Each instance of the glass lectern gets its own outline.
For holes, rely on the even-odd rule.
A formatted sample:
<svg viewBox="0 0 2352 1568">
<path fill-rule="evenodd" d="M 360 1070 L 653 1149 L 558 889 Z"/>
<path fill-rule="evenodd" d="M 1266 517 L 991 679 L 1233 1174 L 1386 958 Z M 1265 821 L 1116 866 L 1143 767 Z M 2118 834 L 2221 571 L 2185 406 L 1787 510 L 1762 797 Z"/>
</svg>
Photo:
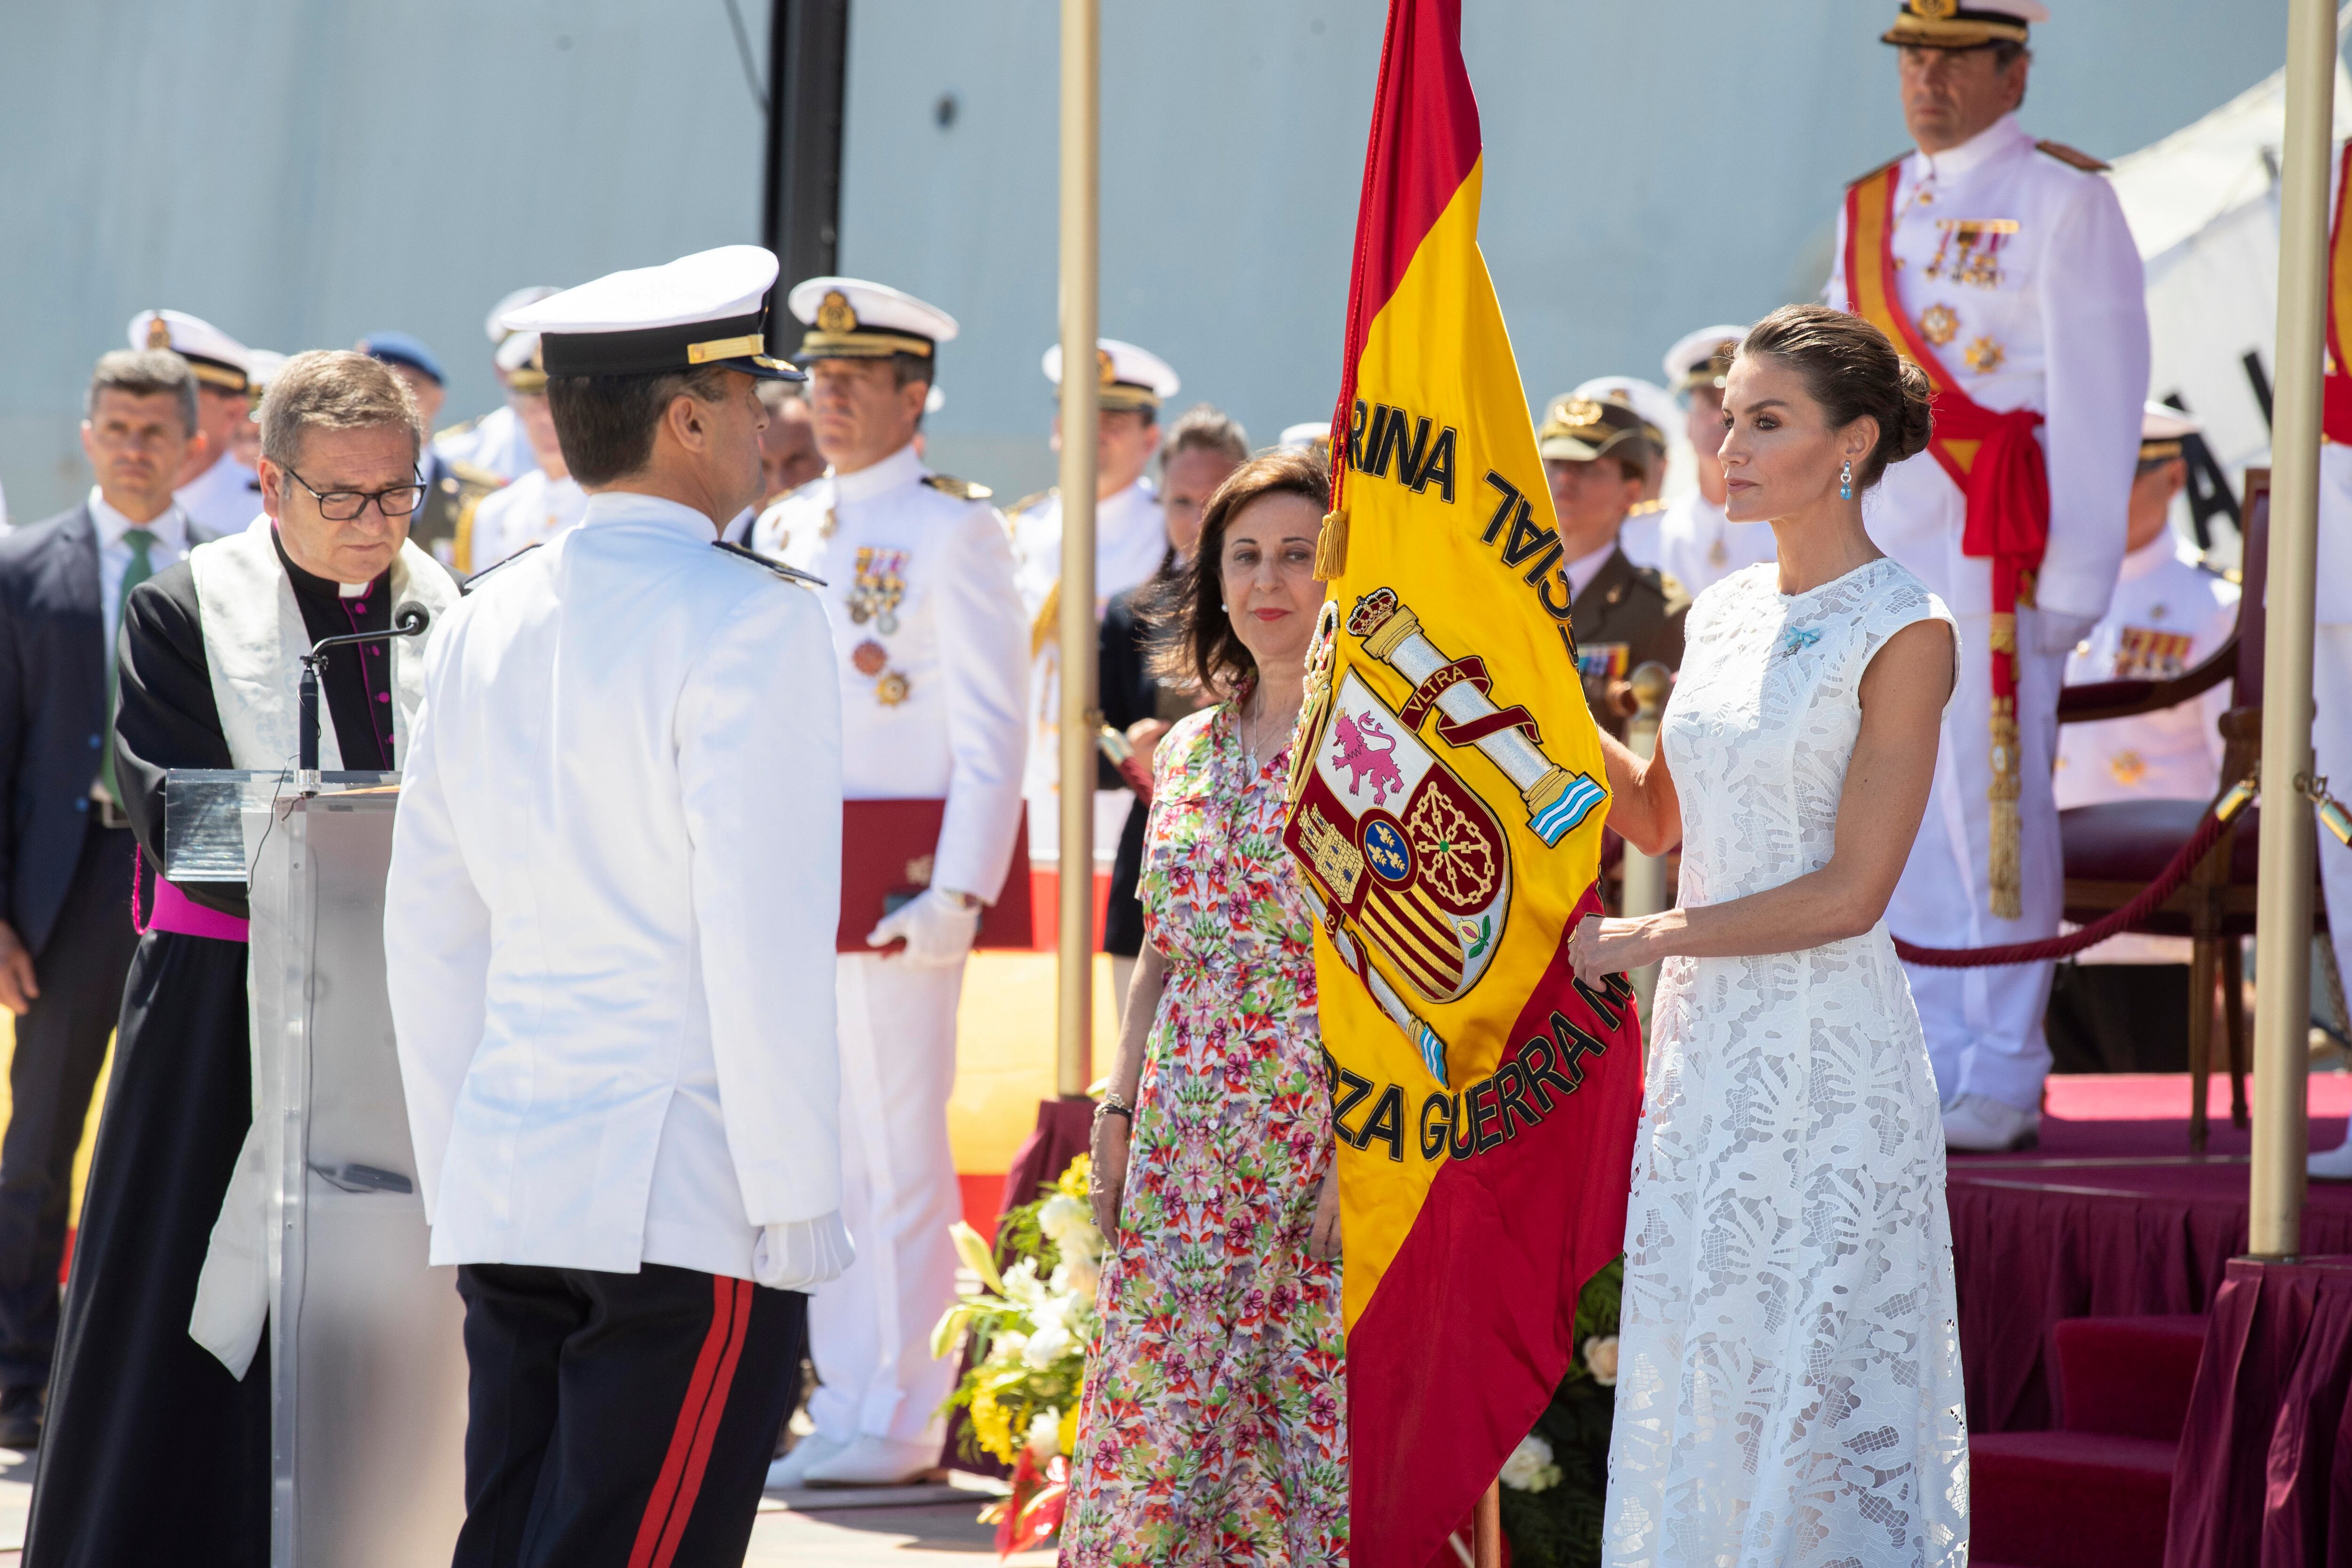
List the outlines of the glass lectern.
<svg viewBox="0 0 2352 1568">
<path fill-rule="evenodd" d="M 383 894 L 398 790 L 398 774 L 174 770 L 167 776 L 165 874 L 176 882 L 247 882 L 251 900 L 250 977 L 256 1120 L 268 1174 L 269 1368 L 273 1390 L 272 1568 L 444 1568 L 462 1520 L 467 1375 L 454 1268 L 432 1268 L 388 1006 L 383 942 Z"/>
</svg>

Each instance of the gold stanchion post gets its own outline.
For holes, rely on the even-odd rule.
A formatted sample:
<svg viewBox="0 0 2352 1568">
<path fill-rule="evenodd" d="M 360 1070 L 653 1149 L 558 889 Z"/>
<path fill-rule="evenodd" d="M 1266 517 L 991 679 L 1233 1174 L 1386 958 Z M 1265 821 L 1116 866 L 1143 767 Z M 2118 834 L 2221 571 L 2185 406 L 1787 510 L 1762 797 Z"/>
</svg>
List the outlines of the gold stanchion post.
<svg viewBox="0 0 2352 1568">
<path fill-rule="evenodd" d="M 1061 341 L 1059 499 L 1063 528 L 1058 618 L 1059 861 L 1056 1088 L 1063 1096 L 1084 1095 L 1092 1079 L 1092 826 L 1097 628 L 1095 614 L 1096 503 L 1098 379 L 1094 373 L 1097 334 L 1099 35 L 1098 0 L 1063 0 L 1061 75 L 1060 333 Z"/>
<path fill-rule="evenodd" d="M 2256 921 L 2261 944 L 2253 1039 L 2254 1092 L 2248 1246 L 2256 1256 L 2286 1257 L 2298 1252 L 2305 1176 L 2311 915 L 2315 850 L 2312 815 L 2304 792 L 2311 769 L 2313 632 L 2334 77 L 2337 63 L 2336 16 L 2332 0 L 2289 0 L 2285 58 L 2285 120 L 2281 182 L 2280 258 L 2261 773 L 2262 799 Z"/>
</svg>

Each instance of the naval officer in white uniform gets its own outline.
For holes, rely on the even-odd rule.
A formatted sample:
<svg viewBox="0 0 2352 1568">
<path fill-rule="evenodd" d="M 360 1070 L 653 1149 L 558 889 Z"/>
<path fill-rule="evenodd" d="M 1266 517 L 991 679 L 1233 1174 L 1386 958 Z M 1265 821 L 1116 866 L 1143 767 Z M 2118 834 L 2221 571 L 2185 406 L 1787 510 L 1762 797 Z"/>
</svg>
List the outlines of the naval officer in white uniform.
<svg viewBox="0 0 2352 1568">
<path fill-rule="evenodd" d="M 821 1385 L 809 1405 L 815 1431 L 776 1465 L 771 1484 L 852 1484 L 901 1481 L 939 1463 L 944 1434 L 939 1412 L 957 1369 L 930 1354 L 929 1333 L 953 1299 L 956 1260 L 948 1228 L 962 1211 L 945 1117 L 955 1074 L 956 1015 L 965 962 L 982 912 L 1003 889 L 1018 831 L 1029 644 L 1004 526 L 982 487 L 928 470 L 917 444 L 940 348 L 958 329 L 948 314 L 888 287 L 827 277 L 794 286 L 789 309 L 808 327 L 795 357 L 810 370 L 809 411 L 826 473 L 770 507 L 751 528 L 752 548 L 824 580 L 843 717 L 844 791 L 855 823 L 861 801 L 913 799 L 945 802 L 935 841 L 852 845 L 857 854 L 887 853 L 906 882 L 929 888 L 866 931 L 862 910 L 850 935 L 872 950 L 840 953 L 835 965 L 844 1107 L 845 1214 L 860 1256 L 844 1276 L 816 1293 L 811 1311 L 812 1353 Z"/>
<path fill-rule="evenodd" d="M 1147 470 L 1160 442 L 1159 409 L 1181 388 L 1177 373 L 1160 358 L 1130 343 L 1099 338 L 1094 369 L 1099 380 L 1096 530 L 1095 612 L 1098 622 L 1113 597 L 1150 580 L 1169 554 L 1164 512 Z M 1063 519 L 1058 488 L 1017 501 L 1010 512 L 1021 599 L 1028 616 L 1033 670 L 1029 689 L 1030 732 L 1024 792 L 1029 802 L 1031 846 L 1041 860 L 1058 856 L 1058 646 L 1055 630 L 1058 614 Z M 1097 789 L 1094 841 L 1098 856 L 1107 860 L 1126 820 L 1132 796 L 1121 787 Z M 1044 374 L 1058 389 L 1064 366 L 1058 343 L 1043 355 Z M 1058 454 L 1063 437 L 1056 412 L 1051 445 Z"/>
<path fill-rule="evenodd" d="M 1888 929 L 1919 946 L 1950 948 L 2038 940 L 2057 931 L 2063 877 L 2052 778 L 2060 676 L 2066 655 L 2105 613 L 2120 564 L 2150 358 L 2141 264 L 2117 200 L 2094 159 L 2029 135 L 2015 117 L 2027 88 L 2029 25 L 2049 16 L 2035 0 L 1908 0 L 1884 40 L 1895 46 L 1912 153 L 1856 183 L 1851 201 L 1879 192 L 1887 238 L 1848 274 L 1849 224 L 1842 213 L 1828 302 L 1868 314 L 1882 280 L 1892 279 L 1886 326 L 1901 348 L 1934 358 L 1958 395 L 1989 414 L 2032 412 L 2047 478 L 2048 543 L 2015 614 L 2016 915 L 2000 914 L 2011 896 L 1994 880 L 1993 561 L 1964 551 L 1967 499 L 1935 449 L 1889 470 L 1864 517 L 1875 543 L 1941 597 L 1958 616 L 1962 653 L 1925 822 L 1886 915 Z M 2021 1146 L 2037 1136 L 2042 1087 L 2051 1059 L 2042 1030 L 2050 964 L 1990 968 L 1907 968 L 1943 1101 L 1947 1145 L 1968 1151 Z M 1958 425 L 1939 395 L 1937 443 Z"/>
<path fill-rule="evenodd" d="M 831 956 L 841 830 L 838 696 L 823 608 L 808 585 L 716 536 L 761 490 L 759 377 L 794 373 L 765 350 L 775 258 L 757 246 L 730 246 L 596 281 L 526 308 L 509 324 L 540 333 L 565 457 L 592 496 L 581 528 L 483 579 L 437 628 L 394 834 L 385 918 L 388 983 L 434 1263 L 457 1265 L 470 1373 L 466 1520 L 453 1560 L 458 1568 L 738 1567 L 803 1353 L 806 1292 L 845 1266 Z"/>
<path fill-rule="evenodd" d="M 436 433 L 432 440 L 435 452 L 447 462 L 467 464 L 511 482 L 539 466 L 538 452 L 524 428 L 511 393 L 514 356 L 500 352 L 514 331 L 504 324 L 507 317 L 559 292 L 551 286 L 528 286 L 503 296 L 492 308 L 484 326 L 493 350 L 493 369 L 502 387 L 509 388 L 509 401 L 499 408 Z"/>
<path fill-rule="evenodd" d="M 1678 580 L 1693 599 L 1732 572 L 1777 559 L 1777 543 L 1770 528 L 1749 523 L 1732 524 L 1726 518 L 1727 478 L 1717 455 L 1723 437 L 1722 387 L 1734 351 L 1748 329 L 1720 324 L 1685 335 L 1663 357 L 1669 385 L 1684 402 L 1682 424 L 1695 456 L 1695 486 L 1666 503 L 1658 519 L 1656 560 L 1650 562 Z"/>
<path fill-rule="evenodd" d="M 477 574 L 532 546 L 546 544 L 580 524 L 585 514 L 587 495 L 564 461 L 550 408 L 541 339 L 537 332 L 522 331 L 509 335 L 495 353 L 507 386 L 509 410 L 531 453 L 534 465 L 508 485 L 482 497 L 460 528 L 455 558 L 461 571 Z"/>
<path fill-rule="evenodd" d="M 185 360 L 197 382 L 199 445 L 193 445 L 174 491 L 174 499 L 190 522 L 203 531 L 222 538 L 240 533 L 263 511 L 256 469 L 236 458 L 233 450 L 237 434 L 251 426 L 251 350 L 207 321 L 175 310 L 148 310 L 131 318 L 127 334 L 131 349 L 169 349 Z"/>
</svg>

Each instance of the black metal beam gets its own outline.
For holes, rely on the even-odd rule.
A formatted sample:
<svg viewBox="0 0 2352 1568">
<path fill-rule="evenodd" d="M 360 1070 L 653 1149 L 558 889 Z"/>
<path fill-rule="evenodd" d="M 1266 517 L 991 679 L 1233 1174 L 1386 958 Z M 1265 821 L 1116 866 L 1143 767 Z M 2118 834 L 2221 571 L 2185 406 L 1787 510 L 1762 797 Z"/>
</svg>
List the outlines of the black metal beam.
<svg viewBox="0 0 2352 1568">
<path fill-rule="evenodd" d="M 773 0 L 764 223 L 769 246 L 779 256 L 785 283 L 833 273 L 836 266 L 848 0 Z"/>
</svg>

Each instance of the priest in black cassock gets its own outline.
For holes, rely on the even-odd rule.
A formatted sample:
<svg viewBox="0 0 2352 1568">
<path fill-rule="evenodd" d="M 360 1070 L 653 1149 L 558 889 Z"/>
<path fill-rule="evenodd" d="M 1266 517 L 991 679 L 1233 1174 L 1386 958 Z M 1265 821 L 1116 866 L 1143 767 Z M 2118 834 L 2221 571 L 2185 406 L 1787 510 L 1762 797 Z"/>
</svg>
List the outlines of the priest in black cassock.
<svg viewBox="0 0 2352 1568">
<path fill-rule="evenodd" d="M 457 601 L 455 581 L 405 538 L 423 493 L 416 470 L 423 434 L 412 396 L 387 368 L 361 354 L 312 352 L 291 359 L 272 382 L 261 411 L 263 517 L 143 583 L 128 598 L 121 633 L 114 769 L 143 858 L 137 912 L 145 928 L 133 961 L 68 1282 L 23 1562 L 29 1568 L 257 1567 L 269 1558 L 270 1383 L 264 1340 L 268 1285 L 257 1248 L 215 1246 L 215 1234 L 258 1238 L 265 1194 L 257 1152 L 246 1149 L 253 1114 L 245 891 L 226 883 L 172 884 L 154 874 L 164 836 L 164 777 L 171 768 L 282 769 L 295 766 L 299 657 L 320 637 L 388 628 L 394 606 L 418 602 L 437 615 Z M 339 652 L 324 667 L 320 764 L 328 769 L 393 770 L 422 692 L 421 659 L 405 648 L 377 643 Z"/>
</svg>

